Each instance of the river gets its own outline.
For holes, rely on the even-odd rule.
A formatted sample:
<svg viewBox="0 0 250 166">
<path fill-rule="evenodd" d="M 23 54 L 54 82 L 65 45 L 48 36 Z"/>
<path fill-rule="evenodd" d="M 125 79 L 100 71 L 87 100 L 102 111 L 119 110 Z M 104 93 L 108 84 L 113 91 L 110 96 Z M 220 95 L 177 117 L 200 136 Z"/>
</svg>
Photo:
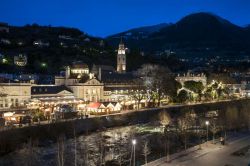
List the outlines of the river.
<svg viewBox="0 0 250 166">
<path fill-rule="evenodd" d="M 138 160 L 138 165 L 143 159 L 142 150 L 146 140 L 151 140 L 148 144 L 150 149 L 155 148 L 156 144 L 152 145 L 152 138 L 156 140 L 156 137 L 160 139 L 163 135 L 163 127 L 159 124 L 148 123 L 150 124 L 143 124 L 123 127 L 111 128 L 104 131 L 100 131 L 88 134 L 81 135 L 75 138 L 65 139 L 63 135 L 58 138 L 58 142 L 45 142 L 46 146 L 39 144 L 34 140 L 24 144 L 22 149 L 8 154 L 0 158 L 0 165 L 13 165 L 11 166 L 27 165 L 48 166 L 61 165 L 59 164 L 62 160 L 65 166 L 75 165 L 76 162 L 78 166 L 79 165 L 86 165 L 90 166 L 99 165 L 105 161 L 107 165 L 120 165 L 120 163 L 123 165 L 128 165 L 130 161 L 130 156 L 132 148 L 131 140 L 136 138 L 137 142 L 136 147 L 136 152 Z M 75 155 L 77 159 L 75 162 Z"/>
</svg>

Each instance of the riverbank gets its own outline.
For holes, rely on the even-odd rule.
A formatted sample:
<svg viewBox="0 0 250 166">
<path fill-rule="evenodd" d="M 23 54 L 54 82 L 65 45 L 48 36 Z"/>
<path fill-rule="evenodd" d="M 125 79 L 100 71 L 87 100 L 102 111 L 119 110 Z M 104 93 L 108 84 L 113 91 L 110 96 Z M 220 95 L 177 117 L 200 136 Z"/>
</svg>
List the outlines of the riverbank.
<svg viewBox="0 0 250 166">
<path fill-rule="evenodd" d="M 12 151 L 22 146 L 22 144 L 27 142 L 31 139 L 40 142 L 48 141 L 53 141 L 55 142 L 60 135 L 65 135 L 67 138 L 74 137 L 75 133 L 76 135 L 85 134 L 107 128 L 136 124 L 145 123 L 158 120 L 159 113 L 163 111 L 167 112 L 173 116 L 178 116 L 181 110 L 192 110 L 196 112 L 205 112 L 213 110 L 226 110 L 231 107 L 235 107 L 239 110 L 245 105 L 250 102 L 250 100 L 246 99 L 241 99 L 243 100 L 224 101 L 209 103 L 190 104 L 184 105 L 177 105 L 160 108 L 147 109 L 136 111 L 126 112 L 118 114 L 96 117 L 89 118 L 85 119 L 79 119 L 54 123 L 28 127 L 12 129 L 12 130 L 1 131 L 0 144 L 0 155 L 3 155 Z"/>
</svg>

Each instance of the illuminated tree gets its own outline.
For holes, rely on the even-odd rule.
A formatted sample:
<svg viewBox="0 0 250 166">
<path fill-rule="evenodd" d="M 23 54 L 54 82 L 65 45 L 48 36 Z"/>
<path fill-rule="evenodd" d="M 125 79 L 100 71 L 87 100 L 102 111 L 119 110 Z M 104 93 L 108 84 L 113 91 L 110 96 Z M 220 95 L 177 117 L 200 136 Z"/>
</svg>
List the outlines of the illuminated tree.
<svg viewBox="0 0 250 166">
<path fill-rule="evenodd" d="M 140 107 L 141 101 L 145 98 L 146 94 L 146 93 L 144 89 L 143 81 L 141 79 L 137 79 L 132 82 L 134 82 L 134 86 L 132 87 L 131 88 L 129 92 L 129 94 L 130 98 L 136 102 L 137 104 L 137 109 L 141 108 Z"/>
<path fill-rule="evenodd" d="M 161 125 L 166 126 L 167 124 L 168 126 L 171 121 L 171 118 L 169 114 L 167 112 L 163 111 L 162 110 L 159 114 L 159 118 Z"/>
<path fill-rule="evenodd" d="M 185 90 L 181 90 L 178 94 L 177 96 L 178 102 L 182 103 L 186 102 L 189 98 L 188 92 Z"/>
<path fill-rule="evenodd" d="M 176 87 L 177 87 L 176 82 L 174 78 L 174 76 L 168 68 L 162 66 L 151 64 L 144 64 L 137 72 L 138 76 L 139 76 L 143 79 L 144 85 L 147 91 L 152 95 L 151 98 L 157 100 L 157 105 L 159 106 L 161 100 L 167 97 L 172 98 L 175 96 L 176 96 L 177 91 Z"/>
<path fill-rule="evenodd" d="M 214 82 L 212 81 L 221 82 L 224 84 L 235 84 L 236 82 L 237 81 L 233 78 L 229 76 L 231 75 L 228 74 L 222 73 L 209 73 L 208 76 L 208 82 Z"/>
<path fill-rule="evenodd" d="M 203 86 L 202 82 L 191 81 L 188 81 L 184 82 L 184 87 L 189 90 L 198 95 L 199 101 L 201 101 L 201 96 L 202 98 L 203 92 L 205 87 Z"/>
</svg>

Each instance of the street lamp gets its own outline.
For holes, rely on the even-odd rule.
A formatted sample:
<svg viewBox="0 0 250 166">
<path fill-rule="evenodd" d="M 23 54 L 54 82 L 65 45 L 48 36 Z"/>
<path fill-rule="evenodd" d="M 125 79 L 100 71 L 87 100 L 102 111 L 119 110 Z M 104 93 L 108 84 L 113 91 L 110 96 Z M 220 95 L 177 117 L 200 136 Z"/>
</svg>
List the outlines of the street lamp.
<svg viewBox="0 0 250 166">
<path fill-rule="evenodd" d="M 170 130 L 168 125 L 167 127 L 167 161 L 169 164 L 170 160 L 169 147 L 169 134 Z"/>
<path fill-rule="evenodd" d="M 206 121 L 205 123 L 207 127 L 207 143 L 208 141 L 208 131 L 209 121 Z"/>
<path fill-rule="evenodd" d="M 136 139 L 133 139 L 132 141 L 133 149 L 134 157 L 132 158 L 134 158 L 133 162 L 133 166 L 135 166 L 135 151 Z"/>
</svg>

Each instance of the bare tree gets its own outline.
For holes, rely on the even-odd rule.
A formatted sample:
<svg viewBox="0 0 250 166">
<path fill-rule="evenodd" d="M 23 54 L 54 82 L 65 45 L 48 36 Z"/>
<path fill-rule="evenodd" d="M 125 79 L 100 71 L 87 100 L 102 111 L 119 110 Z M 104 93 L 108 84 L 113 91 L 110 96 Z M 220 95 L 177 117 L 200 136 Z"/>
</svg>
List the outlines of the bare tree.
<svg viewBox="0 0 250 166">
<path fill-rule="evenodd" d="M 188 129 L 195 124 L 195 117 L 192 112 L 192 111 L 187 110 L 183 110 L 182 113 L 181 117 L 179 117 L 178 122 L 178 126 L 180 133 L 180 135 L 182 139 L 184 144 L 184 148 L 185 150 L 187 149 L 188 137 L 189 136 Z"/>
<path fill-rule="evenodd" d="M 94 158 L 91 158 L 91 159 L 95 166 L 96 165 L 104 165 L 105 163 L 105 144 L 103 134 L 101 131 L 100 133 L 98 133 L 94 141 L 95 141 L 96 149 L 95 147 L 96 152 L 94 152 L 98 155 Z"/>
<path fill-rule="evenodd" d="M 22 156 L 22 161 L 17 164 L 17 165 L 21 165 L 32 166 L 38 164 L 38 158 L 36 150 L 37 142 L 37 140 L 33 140 L 31 137 L 26 144 L 24 146 Z"/>
<path fill-rule="evenodd" d="M 225 115 L 227 128 L 232 129 L 234 129 L 235 132 L 238 127 L 239 123 L 239 112 L 237 108 L 233 106 L 230 107 L 229 106 L 226 110 L 226 111 Z"/>
<path fill-rule="evenodd" d="M 214 118 L 212 121 L 211 119 L 210 126 L 210 131 L 212 132 L 213 136 L 213 143 L 215 143 L 215 135 L 220 129 L 217 125 L 216 121 Z"/>
<path fill-rule="evenodd" d="M 74 154 L 75 158 L 74 165 L 77 166 L 77 141 L 76 136 L 75 125 L 74 127 Z"/>
<path fill-rule="evenodd" d="M 65 140 L 63 139 L 65 139 L 63 135 L 60 135 L 57 139 L 57 160 L 58 166 L 64 166 L 64 161 L 65 163 L 64 158 L 64 150 L 65 149 L 64 145 L 65 147 L 64 142 Z"/>
<path fill-rule="evenodd" d="M 151 152 L 150 147 L 148 145 L 148 141 L 145 141 L 143 146 L 143 150 L 142 154 L 144 157 L 145 161 L 145 165 L 147 165 L 147 160 L 148 162 L 147 157 Z"/>
<path fill-rule="evenodd" d="M 86 166 L 90 165 L 89 162 L 89 152 L 90 152 L 88 144 L 89 140 L 88 141 L 86 137 L 84 140 L 83 149 L 82 147 L 83 155 L 83 162 L 84 160 L 83 165 Z"/>
<path fill-rule="evenodd" d="M 118 135 L 118 139 L 116 141 L 117 144 L 115 148 L 116 148 L 117 154 L 117 161 L 119 165 L 119 166 L 124 165 L 127 161 L 126 157 L 129 155 L 129 151 L 127 149 L 121 148 L 124 144 L 122 136 L 122 132 L 119 131 L 117 134 Z"/>
</svg>

